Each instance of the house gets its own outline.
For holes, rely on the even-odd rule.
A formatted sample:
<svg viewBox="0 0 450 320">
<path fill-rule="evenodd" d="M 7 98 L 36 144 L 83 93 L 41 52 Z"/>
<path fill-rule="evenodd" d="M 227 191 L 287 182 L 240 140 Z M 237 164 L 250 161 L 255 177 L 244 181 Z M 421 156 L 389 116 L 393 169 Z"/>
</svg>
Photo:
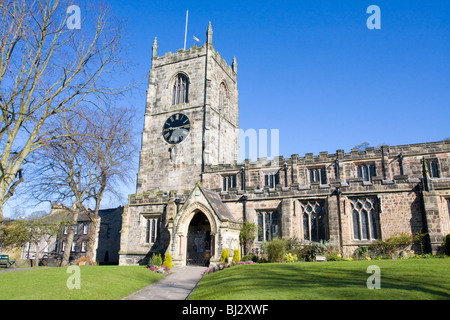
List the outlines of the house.
<svg viewBox="0 0 450 320">
<path fill-rule="evenodd" d="M 118 254 L 120 242 L 120 232 L 123 207 L 118 208 L 99 210 L 100 226 L 98 233 L 98 244 L 96 252 L 96 263 L 101 264 L 118 264 Z M 69 227 L 65 226 L 57 236 L 51 237 L 46 239 L 42 239 L 39 245 L 39 258 L 43 264 L 54 265 L 59 265 L 66 247 L 67 238 Z M 82 257 L 88 254 L 89 235 L 92 227 L 91 218 L 84 213 L 81 213 L 76 224 L 74 237 L 71 249 L 70 262 L 73 262 Z M 66 220 L 71 221 L 73 215 L 61 206 L 55 205 L 51 208 L 51 213 L 44 217 L 50 221 L 57 221 Z M 21 259 L 34 259 L 36 256 L 36 246 L 32 243 L 27 243 L 23 248 L 21 254 Z"/>
</svg>

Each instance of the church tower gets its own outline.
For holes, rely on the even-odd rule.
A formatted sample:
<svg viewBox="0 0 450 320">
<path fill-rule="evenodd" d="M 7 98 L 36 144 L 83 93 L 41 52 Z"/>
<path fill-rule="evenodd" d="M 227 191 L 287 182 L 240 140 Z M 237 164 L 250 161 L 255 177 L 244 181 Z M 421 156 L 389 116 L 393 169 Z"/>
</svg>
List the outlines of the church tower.
<svg viewBox="0 0 450 320">
<path fill-rule="evenodd" d="M 167 53 L 163 56 L 157 55 L 157 41 L 155 37 L 152 50 L 152 66 L 149 76 L 144 128 L 142 136 L 142 145 L 137 183 L 137 194 L 155 191 L 163 192 L 191 190 L 196 183 L 202 180 L 202 173 L 205 166 L 223 163 L 236 163 L 238 154 L 238 139 L 239 117 L 237 81 L 237 65 L 235 57 L 230 68 L 212 45 L 212 28 L 210 22 L 206 34 L 206 42 L 202 47 L 194 46 L 187 50 L 180 49 L 175 53 Z"/>
<path fill-rule="evenodd" d="M 207 177 L 206 166 L 224 164 L 233 165 L 237 163 L 238 151 L 239 117 L 237 81 L 237 65 L 235 57 L 230 67 L 215 50 L 212 44 L 213 31 L 209 23 L 206 35 L 206 41 L 202 47 L 193 46 L 188 50 L 181 50 L 158 57 L 156 37 L 152 49 L 152 64 L 149 79 L 136 194 L 129 196 L 129 203 L 122 216 L 121 244 L 119 253 L 121 265 L 146 263 L 153 254 L 171 254 L 174 265 L 198 264 L 203 265 L 218 261 L 223 248 L 237 249 L 239 245 L 240 222 L 231 214 L 227 206 L 223 204 L 218 194 L 202 187 Z"/>
</svg>

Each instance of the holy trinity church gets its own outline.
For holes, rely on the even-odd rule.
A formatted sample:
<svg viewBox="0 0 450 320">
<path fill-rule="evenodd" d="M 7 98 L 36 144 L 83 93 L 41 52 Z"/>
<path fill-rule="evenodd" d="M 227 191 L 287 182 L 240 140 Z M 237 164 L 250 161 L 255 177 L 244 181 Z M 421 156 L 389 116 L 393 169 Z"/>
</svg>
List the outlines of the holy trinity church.
<svg viewBox="0 0 450 320">
<path fill-rule="evenodd" d="M 442 236 L 450 232 L 449 204 L 450 200 L 450 141 L 445 141 L 375 148 L 353 149 L 347 153 L 339 149 L 333 155 L 323 151 L 318 155 L 306 153 L 304 157 L 295 154 L 290 157 L 261 158 L 238 163 L 239 114 L 236 58 L 230 67 L 214 48 L 212 42 L 213 31 L 209 23 L 205 45 L 158 56 L 156 37 L 152 49 L 152 64 L 150 72 L 136 194 L 131 195 L 123 214 L 119 264 L 124 265 L 143 263 L 154 253 L 171 254 L 175 265 L 204 265 L 219 261 L 223 249 L 240 249 L 239 234 L 243 221 L 250 221 L 258 227 L 253 250 L 259 250 L 263 242 L 277 237 L 307 241 L 329 241 L 339 247 L 347 256 L 360 246 L 401 233 L 428 232 L 428 250 L 437 253 L 442 245 Z"/>
</svg>

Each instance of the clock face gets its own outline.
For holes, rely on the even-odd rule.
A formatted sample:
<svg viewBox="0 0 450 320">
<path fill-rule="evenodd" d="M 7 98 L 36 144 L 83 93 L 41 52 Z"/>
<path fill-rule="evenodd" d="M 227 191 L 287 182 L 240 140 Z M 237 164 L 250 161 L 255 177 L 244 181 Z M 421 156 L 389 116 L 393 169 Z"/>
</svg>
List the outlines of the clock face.
<svg viewBox="0 0 450 320">
<path fill-rule="evenodd" d="M 190 131 L 190 123 L 189 118 L 185 115 L 181 113 L 176 113 L 169 117 L 166 121 L 163 127 L 162 133 L 165 141 L 171 144 L 176 144 L 182 142 L 188 135 Z"/>
</svg>

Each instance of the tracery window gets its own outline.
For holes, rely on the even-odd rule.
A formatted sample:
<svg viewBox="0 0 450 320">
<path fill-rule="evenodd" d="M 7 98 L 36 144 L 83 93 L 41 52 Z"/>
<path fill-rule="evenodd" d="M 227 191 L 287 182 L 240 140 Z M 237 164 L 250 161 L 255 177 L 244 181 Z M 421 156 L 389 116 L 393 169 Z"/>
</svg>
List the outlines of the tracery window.
<svg viewBox="0 0 450 320">
<path fill-rule="evenodd" d="M 325 204 L 323 200 L 316 201 L 304 201 L 300 202 L 302 210 L 303 232 L 303 239 L 306 240 L 318 242 L 323 240 L 327 240 L 326 223 Z"/>
<path fill-rule="evenodd" d="M 187 103 L 188 101 L 189 89 L 189 80 L 187 76 L 181 73 L 176 76 L 173 87 L 172 100 L 172 104 L 174 105 L 182 103 Z"/>
<path fill-rule="evenodd" d="M 358 198 L 351 200 L 352 217 L 353 227 L 353 235 L 355 240 L 365 240 L 378 239 L 379 235 L 379 218 L 376 206 L 376 198 Z"/>
</svg>

